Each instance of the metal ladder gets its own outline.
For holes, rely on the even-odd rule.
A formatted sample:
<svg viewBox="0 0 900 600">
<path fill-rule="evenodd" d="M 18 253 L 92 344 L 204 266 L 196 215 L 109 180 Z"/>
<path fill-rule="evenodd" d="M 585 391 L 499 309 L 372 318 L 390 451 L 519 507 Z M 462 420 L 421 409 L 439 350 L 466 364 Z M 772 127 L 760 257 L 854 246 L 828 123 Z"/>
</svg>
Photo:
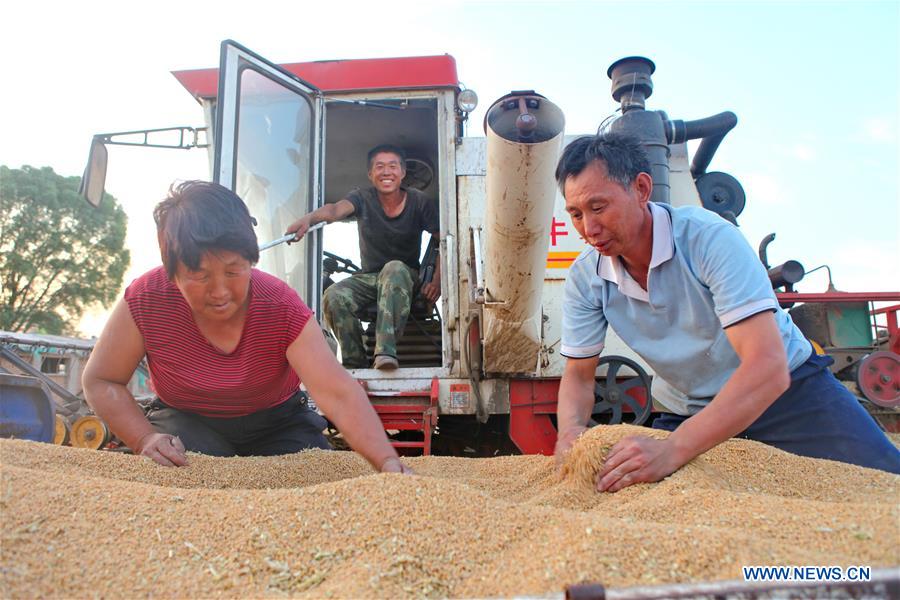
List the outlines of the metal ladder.
<svg viewBox="0 0 900 600">
<path fill-rule="evenodd" d="M 431 382 L 430 389 L 406 391 L 379 391 L 367 390 L 370 401 L 381 420 L 385 430 L 414 431 L 421 431 L 424 438 L 420 441 L 391 441 L 392 446 L 398 449 L 411 448 L 416 449 L 421 448 L 424 455 L 430 455 L 432 438 L 438 422 L 439 381 L 435 376 Z"/>
</svg>

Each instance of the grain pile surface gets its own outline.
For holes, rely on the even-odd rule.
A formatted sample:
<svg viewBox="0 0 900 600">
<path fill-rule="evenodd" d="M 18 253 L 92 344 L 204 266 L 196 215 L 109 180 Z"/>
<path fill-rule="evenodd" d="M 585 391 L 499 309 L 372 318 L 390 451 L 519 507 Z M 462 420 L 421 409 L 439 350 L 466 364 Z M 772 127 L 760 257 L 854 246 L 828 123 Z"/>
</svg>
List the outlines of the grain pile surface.
<svg viewBox="0 0 900 600">
<path fill-rule="evenodd" d="M 308 597 L 312 598 L 483 597 L 556 593 L 572 582 L 599 581 L 610 587 L 740 578 L 742 565 L 867 565 L 878 567 L 900 565 L 900 476 L 831 462 L 797 457 L 757 443 L 735 439 L 710 451 L 660 483 L 636 485 L 614 494 L 596 494 L 591 487 L 594 474 L 608 448 L 622 437 L 636 433 L 666 434 L 628 426 L 594 427 L 576 443 L 559 476 L 551 457 L 527 456 L 475 459 L 436 457 L 408 459 L 419 476 L 374 474 L 362 459 L 353 453 L 312 451 L 286 457 L 225 459 L 191 455 L 188 467 L 165 470 L 139 457 L 0 439 L 0 543 L 0 597 L 204 597 Z"/>
</svg>

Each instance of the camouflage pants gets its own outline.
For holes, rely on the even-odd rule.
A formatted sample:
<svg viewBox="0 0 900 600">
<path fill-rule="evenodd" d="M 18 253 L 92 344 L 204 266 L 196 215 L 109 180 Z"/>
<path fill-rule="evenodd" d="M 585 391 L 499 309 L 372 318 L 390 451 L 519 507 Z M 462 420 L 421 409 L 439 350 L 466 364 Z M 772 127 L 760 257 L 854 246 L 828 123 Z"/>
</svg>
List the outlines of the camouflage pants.
<svg viewBox="0 0 900 600">
<path fill-rule="evenodd" d="M 411 268 L 401 261 L 389 261 L 378 273 L 361 273 L 353 275 L 328 287 L 323 296 L 323 307 L 326 324 L 331 330 L 340 344 L 343 364 L 349 368 L 360 368 L 368 366 L 363 339 L 363 333 L 360 318 L 367 320 L 366 311 L 374 305 L 377 311 L 375 331 L 375 353 L 397 357 L 396 344 L 405 327 L 409 314 L 415 286 L 418 281 L 418 271 Z"/>
</svg>

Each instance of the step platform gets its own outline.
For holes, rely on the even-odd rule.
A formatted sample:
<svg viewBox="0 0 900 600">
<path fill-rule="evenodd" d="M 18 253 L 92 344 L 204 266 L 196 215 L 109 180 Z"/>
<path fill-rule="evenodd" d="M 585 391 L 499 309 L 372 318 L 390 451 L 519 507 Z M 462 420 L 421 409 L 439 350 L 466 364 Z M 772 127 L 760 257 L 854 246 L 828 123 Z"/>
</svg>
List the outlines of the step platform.
<svg viewBox="0 0 900 600">
<path fill-rule="evenodd" d="M 439 388 L 438 377 L 432 379 L 430 388 L 425 390 L 399 391 L 380 391 L 367 390 L 368 396 L 386 431 L 406 431 L 421 432 L 422 440 L 391 440 L 392 446 L 399 450 L 420 449 L 425 456 L 430 455 L 432 438 L 438 422 L 438 400 Z"/>
</svg>

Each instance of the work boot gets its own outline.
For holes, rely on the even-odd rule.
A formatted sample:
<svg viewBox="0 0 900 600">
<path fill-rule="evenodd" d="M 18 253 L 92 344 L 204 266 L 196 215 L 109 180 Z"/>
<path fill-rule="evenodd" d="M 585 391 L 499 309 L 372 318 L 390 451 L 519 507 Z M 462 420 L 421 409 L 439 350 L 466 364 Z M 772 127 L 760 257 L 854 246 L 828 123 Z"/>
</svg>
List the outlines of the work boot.
<svg viewBox="0 0 900 600">
<path fill-rule="evenodd" d="M 381 370 L 396 370 L 399 366 L 399 362 L 395 357 L 388 355 L 377 355 L 374 360 L 373 368 Z"/>
</svg>

